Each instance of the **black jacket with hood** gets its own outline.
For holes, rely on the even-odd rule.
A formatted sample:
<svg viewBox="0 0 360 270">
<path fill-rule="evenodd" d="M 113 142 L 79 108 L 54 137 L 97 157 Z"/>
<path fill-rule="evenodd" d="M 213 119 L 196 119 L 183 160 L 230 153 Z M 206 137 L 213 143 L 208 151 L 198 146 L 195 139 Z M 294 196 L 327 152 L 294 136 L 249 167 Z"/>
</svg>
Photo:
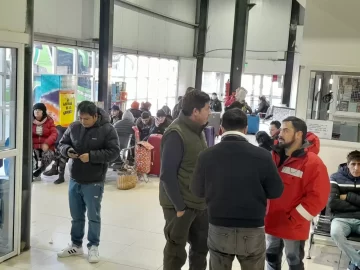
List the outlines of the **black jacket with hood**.
<svg viewBox="0 0 360 270">
<path fill-rule="evenodd" d="M 84 163 L 79 159 L 69 159 L 69 165 L 70 177 L 75 181 L 81 184 L 87 184 L 100 182 L 104 181 L 108 167 L 108 163 L 117 159 L 120 153 L 119 141 L 117 133 L 114 127 L 110 123 L 109 115 L 102 109 L 98 109 L 98 121 L 90 128 L 86 128 L 78 121 L 71 124 L 65 132 L 59 143 L 60 152 L 63 156 L 68 157 L 68 149 L 73 148 L 79 155 L 89 153 L 89 163 Z"/>
<path fill-rule="evenodd" d="M 333 174 L 330 176 L 331 190 L 328 205 L 334 218 L 349 218 L 360 219 L 360 177 L 353 177 L 350 173 L 346 163 L 339 165 L 338 172 Z M 346 200 L 341 200 L 339 196 L 344 194 L 347 194 Z"/>
</svg>

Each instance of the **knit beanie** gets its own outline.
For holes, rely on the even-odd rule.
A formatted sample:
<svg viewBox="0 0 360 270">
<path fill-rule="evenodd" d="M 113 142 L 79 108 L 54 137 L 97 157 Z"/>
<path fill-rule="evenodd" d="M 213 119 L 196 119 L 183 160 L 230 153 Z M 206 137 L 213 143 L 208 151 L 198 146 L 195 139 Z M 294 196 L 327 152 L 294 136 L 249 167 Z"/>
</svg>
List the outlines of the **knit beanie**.
<svg viewBox="0 0 360 270">
<path fill-rule="evenodd" d="M 47 109 L 45 105 L 46 104 L 41 103 L 37 103 L 35 104 L 34 104 L 33 108 L 33 113 L 36 109 L 37 110 L 41 110 L 43 113 L 43 118 L 44 120 L 47 115 Z M 34 117 L 34 113 L 33 114 Z"/>
</svg>

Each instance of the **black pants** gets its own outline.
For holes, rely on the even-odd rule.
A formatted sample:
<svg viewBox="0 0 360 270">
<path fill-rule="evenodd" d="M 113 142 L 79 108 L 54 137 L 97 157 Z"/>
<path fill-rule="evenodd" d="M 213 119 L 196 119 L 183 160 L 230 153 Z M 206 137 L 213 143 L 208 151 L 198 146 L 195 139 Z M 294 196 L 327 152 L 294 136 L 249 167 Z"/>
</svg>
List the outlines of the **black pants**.
<svg viewBox="0 0 360 270">
<path fill-rule="evenodd" d="M 193 209 L 186 209 L 185 213 L 182 217 L 178 218 L 175 209 L 167 208 L 163 208 L 164 215 L 166 222 L 164 232 L 167 242 L 164 251 L 164 263 L 163 270 L 180 270 L 185 263 L 187 258 L 187 254 L 185 249 L 187 242 L 190 244 L 189 259 L 190 270 L 205 270 L 207 265 L 206 257 L 208 252 L 207 242 L 208 230 L 209 227 L 207 211 L 205 210 L 202 211 Z"/>
</svg>

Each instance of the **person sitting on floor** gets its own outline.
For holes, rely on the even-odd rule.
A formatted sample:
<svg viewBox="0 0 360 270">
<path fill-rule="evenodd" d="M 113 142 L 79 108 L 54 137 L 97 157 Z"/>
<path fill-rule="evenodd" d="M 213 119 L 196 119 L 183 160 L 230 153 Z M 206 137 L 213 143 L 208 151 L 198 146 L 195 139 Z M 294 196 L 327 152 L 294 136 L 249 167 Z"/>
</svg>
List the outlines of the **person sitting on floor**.
<svg viewBox="0 0 360 270">
<path fill-rule="evenodd" d="M 133 147 L 135 139 L 134 136 L 134 131 L 132 127 L 135 126 L 134 119 L 134 117 L 130 110 L 127 110 L 123 115 L 122 120 L 116 122 L 114 126 L 117 132 L 119 138 L 120 148 L 121 149 L 127 148 L 128 147 L 129 139 L 130 135 L 132 135 L 131 141 L 130 145 L 131 144 Z"/>
<path fill-rule="evenodd" d="M 360 234 L 360 185 L 356 184 L 360 176 L 360 151 L 351 151 L 347 157 L 347 163 L 341 164 L 339 166 L 338 172 L 330 175 L 331 191 L 328 205 L 332 213 L 331 230 L 331 236 L 338 248 L 346 254 L 350 259 L 348 270 L 360 270 L 360 255 L 357 251 L 347 239 L 348 236 L 353 233 Z"/>
<path fill-rule="evenodd" d="M 139 118 L 136 122 L 136 126 L 138 127 L 140 135 L 140 140 L 143 140 L 149 136 L 150 130 L 153 126 L 154 126 L 155 122 L 154 118 L 151 116 L 149 112 L 146 111 L 142 113 L 141 118 Z"/>
</svg>

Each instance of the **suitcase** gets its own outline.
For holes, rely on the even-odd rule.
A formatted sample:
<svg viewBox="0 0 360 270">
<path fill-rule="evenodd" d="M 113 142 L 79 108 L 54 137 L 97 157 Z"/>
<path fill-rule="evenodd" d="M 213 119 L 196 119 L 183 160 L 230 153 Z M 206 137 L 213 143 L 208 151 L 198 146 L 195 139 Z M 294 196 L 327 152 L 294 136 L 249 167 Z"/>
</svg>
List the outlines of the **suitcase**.
<svg viewBox="0 0 360 270">
<path fill-rule="evenodd" d="M 154 175 L 159 176 L 160 174 L 161 161 L 160 156 L 160 148 L 162 136 L 161 134 L 153 134 L 149 137 L 148 141 L 154 148 L 152 151 L 151 165 L 151 169 L 149 173 L 150 175 Z"/>
<path fill-rule="evenodd" d="M 209 126 L 207 127 L 206 127 L 204 131 L 208 147 L 210 147 L 215 145 L 215 131 L 214 127 L 210 126 Z"/>
<path fill-rule="evenodd" d="M 260 119 L 259 115 L 247 115 L 248 123 L 248 134 L 256 134 L 259 130 L 260 123 Z"/>
<path fill-rule="evenodd" d="M 208 126 L 210 126 L 214 127 L 215 131 L 215 135 L 217 136 L 221 135 L 218 133 L 220 133 L 221 113 L 219 112 L 212 112 L 209 117 L 208 122 Z"/>
</svg>

